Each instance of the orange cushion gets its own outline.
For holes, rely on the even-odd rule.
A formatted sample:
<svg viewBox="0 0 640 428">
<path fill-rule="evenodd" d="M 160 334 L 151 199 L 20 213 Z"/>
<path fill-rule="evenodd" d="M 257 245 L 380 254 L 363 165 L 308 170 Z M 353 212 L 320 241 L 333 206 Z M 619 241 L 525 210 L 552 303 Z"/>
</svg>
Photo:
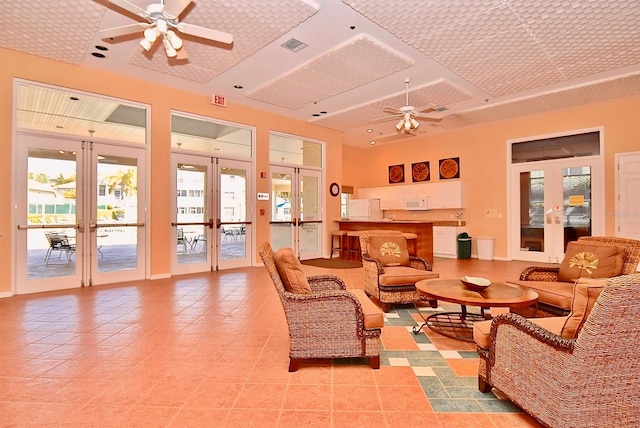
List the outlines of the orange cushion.
<svg viewBox="0 0 640 428">
<path fill-rule="evenodd" d="M 414 284 L 418 281 L 426 279 L 434 279 L 439 278 L 439 274 L 429 271 L 403 266 L 390 266 L 384 268 L 384 273 L 379 276 L 379 284 L 385 286 L 404 286 Z"/>
<path fill-rule="evenodd" d="M 410 266 L 410 259 L 406 239 L 402 236 L 376 236 L 374 235 L 369 237 L 369 246 L 368 250 L 371 257 L 377 259 L 385 266 Z"/>
<path fill-rule="evenodd" d="M 490 343 L 490 329 L 492 320 L 485 321 L 478 321 L 473 324 L 473 339 L 478 346 L 485 349 L 489 349 Z M 545 317 L 543 318 L 529 318 L 530 321 L 555 334 L 559 334 L 565 321 L 566 317 Z"/>
<path fill-rule="evenodd" d="M 606 279 L 600 279 L 580 278 L 574 287 L 574 291 L 572 303 L 571 312 L 564 324 L 561 332 L 561 336 L 571 339 L 575 338 L 578 334 L 606 283 Z"/>
<path fill-rule="evenodd" d="M 574 283 L 572 282 L 544 281 L 532 281 L 508 280 L 507 283 L 518 285 L 519 287 L 535 291 L 538 295 L 538 301 L 568 310 L 570 310 L 573 293 Z"/>
<path fill-rule="evenodd" d="M 310 294 L 311 290 L 307 279 L 300 262 L 291 248 L 280 248 L 274 255 L 274 260 L 279 274 L 287 291 L 300 294 Z"/>
<path fill-rule="evenodd" d="M 558 281 L 572 282 L 580 277 L 605 278 L 621 275 L 624 264 L 625 248 L 615 245 L 597 242 L 572 241 L 568 243 L 566 253 L 559 270 Z M 597 262 L 592 264 L 596 268 L 579 269 L 579 266 L 570 267 L 571 263 L 571 259 L 579 253 L 593 253 L 597 258 Z M 587 269 L 591 270 L 590 273 Z"/>
<path fill-rule="evenodd" d="M 360 289 L 350 289 L 349 292 L 357 298 L 361 305 L 364 317 L 364 328 L 368 330 L 373 329 L 379 329 L 384 327 L 384 317 L 382 312 L 369 298 L 364 291 Z"/>
</svg>

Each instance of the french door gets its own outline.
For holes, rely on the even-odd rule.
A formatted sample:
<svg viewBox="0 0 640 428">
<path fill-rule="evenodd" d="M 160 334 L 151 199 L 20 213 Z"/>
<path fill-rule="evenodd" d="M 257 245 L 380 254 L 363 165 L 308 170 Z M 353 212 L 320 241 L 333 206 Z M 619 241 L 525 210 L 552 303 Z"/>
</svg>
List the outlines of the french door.
<svg viewBox="0 0 640 428">
<path fill-rule="evenodd" d="M 577 158 L 538 162 L 521 163 L 512 165 L 510 183 L 510 254 L 513 259 L 552 263 L 561 263 L 568 242 L 575 240 L 582 236 L 600 235 L 604 233 L 604 178 L 600 160 L 593 158 Z"/>
<path fill-rule="evenodd" d="M 173 183 L 174 195 L 174 218 L 172 222 L 174 237 L 172 274 L 180 274 L 246 266 L 251 266 L 252 244 L 252 234 L 251 163 L 247 162 L 180 153 L 174 153 L 172 157 L 174 166 Z"/>
<path fill-rule="evenodd" d="M 19 133 L 17 137 L 17 181 L 22 187 L 16 191 L 17 208 L 16 213 L 17 228 L 16 251 L 17 272 L 16 293 L 21 294 L 141 279 L 145 278 L 146 271 L 145 218 L 145 185 L 141 178 L 145 176 L 145 149 L 38 135 Z"/>
<path fill-rule="evenodd" d="M 321 189 L 321 171 L 309 169 L 278 166 L 271 166 L 271 211 L 270 215 L 271 233 L 271 244 L 274 250 L 285 247 L 292 247 L 299 258 L 303 260 L 321 257 L 323 231 Z"/>
</svg>

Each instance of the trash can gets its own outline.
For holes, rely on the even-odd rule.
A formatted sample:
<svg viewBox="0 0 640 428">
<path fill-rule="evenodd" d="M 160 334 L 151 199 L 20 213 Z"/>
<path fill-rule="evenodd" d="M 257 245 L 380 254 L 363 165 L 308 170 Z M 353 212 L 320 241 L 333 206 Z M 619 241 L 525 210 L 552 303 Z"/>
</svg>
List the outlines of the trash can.
<svg viewBox="0 0 640 428">
<path fill-rule="evenodd" d="M 483 260 L 493 260 L 494 256 L 494 246 L 495 238 L 491 237 L 477 237 L 477 243 L 478 259 Z"/>
<path fill-rule="evenodd" d="M 471 259 L 471 246 L 472 238 L 465 232 L 458 234 L 457 241 L 457 255 L 458 259 Z"/>
</svg>

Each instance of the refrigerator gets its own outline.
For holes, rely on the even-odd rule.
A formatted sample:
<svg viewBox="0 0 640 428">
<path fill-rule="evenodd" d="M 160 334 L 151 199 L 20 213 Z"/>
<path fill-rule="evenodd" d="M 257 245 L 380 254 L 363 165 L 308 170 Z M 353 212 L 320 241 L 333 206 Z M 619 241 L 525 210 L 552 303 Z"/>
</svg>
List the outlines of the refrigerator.
<svg viewBox="0 0 640 428">
<path fill-rule="evenodd" d="M 380 199 L 353 199 L 349 201 L 348 208 L 348 219 L 354 221 L 379 221 L 383 219 L 383 212 L 380 207 Z"/>
</svg>

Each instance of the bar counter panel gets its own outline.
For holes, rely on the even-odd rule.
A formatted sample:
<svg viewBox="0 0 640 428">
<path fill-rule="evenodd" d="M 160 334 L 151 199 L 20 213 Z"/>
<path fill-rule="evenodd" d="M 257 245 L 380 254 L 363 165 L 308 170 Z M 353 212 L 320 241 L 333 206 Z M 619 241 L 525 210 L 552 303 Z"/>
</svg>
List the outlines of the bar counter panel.
<svg viewBox="0 0 640 428">
<path fill-rule="evenodd" d="M 417 235 L 416 246 L 416 256 L 426 258 L 433 266 L 433 222 L 413 221 L 362 221 L 340 220 L 338 222 L 340 230 L 351 231 L 374 230 L 396 230 L 405 233 L 414 233 Z"/>
</svg>

